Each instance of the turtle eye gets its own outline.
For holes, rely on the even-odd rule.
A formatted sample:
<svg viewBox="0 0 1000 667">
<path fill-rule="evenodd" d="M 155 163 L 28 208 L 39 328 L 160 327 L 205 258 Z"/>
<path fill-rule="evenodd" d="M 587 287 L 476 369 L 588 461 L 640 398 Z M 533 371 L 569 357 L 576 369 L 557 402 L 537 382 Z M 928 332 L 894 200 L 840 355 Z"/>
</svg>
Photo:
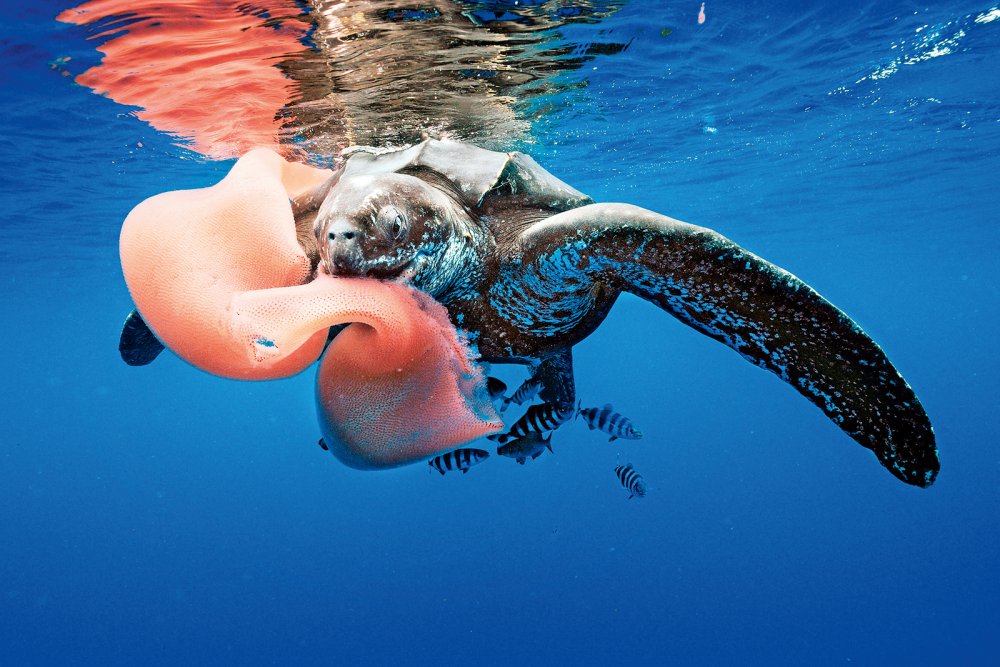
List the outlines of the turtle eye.
<svg viewBox="0 0 1000 667">
<path fill-rule="evenodd" d="M 408 220 L 404 213 L 395 207 L 390 205 L 383 208 L 379 213 L 379 218 L 388 236 L 395 241 L 399 241 L 405 237 L 408 230 Z"/>
<path fill-rule="evenodd" d="M 401 213 L 397 213 L 393 221 L 391 232 L 392 237 L 397 241 L 402 238 L 405 227 L 405 218 Z"/>
</svg>

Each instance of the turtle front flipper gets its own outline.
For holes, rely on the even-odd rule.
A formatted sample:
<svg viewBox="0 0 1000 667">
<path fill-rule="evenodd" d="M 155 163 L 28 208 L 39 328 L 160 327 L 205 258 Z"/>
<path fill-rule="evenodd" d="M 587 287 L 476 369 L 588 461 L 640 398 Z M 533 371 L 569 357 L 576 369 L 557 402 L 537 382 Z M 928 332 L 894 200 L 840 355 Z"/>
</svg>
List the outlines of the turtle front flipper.
<svg viewBox="0 0 1000 667">
<path fill-rule="evenodd" d="M 165 349 L 163 344 L 159 341 L 136 310 L 132 310 L 126 318 L 120 335 L 119 350 L 122 359 L 128 366 L 143 366 L 152 363 L 161 352 Z"/>
<path fill-rule="evenodd" d="M 777 374 L 818 407 L 853 439 L 874 452 L 883 465 L 900 480 L 923 488 L 932 484 L 940 467 L 931 423 L 913 391 L 878 346 L 854 321 L 793 275 L 755 255 L 717 233 L 626 204 L 594 204 L 554 215 L 522 232 L 509 263 L 509 273 L 497 282 L 490 294 L 499 310 L 508 307 L 536 312 L 588 304 L 587 295 L 599 284 L 638 295 L 662 308 L 686 324 L 732 348 L 754 364 Z M 524 303 L 506 305 L 512 298 Z"/>
</svg>

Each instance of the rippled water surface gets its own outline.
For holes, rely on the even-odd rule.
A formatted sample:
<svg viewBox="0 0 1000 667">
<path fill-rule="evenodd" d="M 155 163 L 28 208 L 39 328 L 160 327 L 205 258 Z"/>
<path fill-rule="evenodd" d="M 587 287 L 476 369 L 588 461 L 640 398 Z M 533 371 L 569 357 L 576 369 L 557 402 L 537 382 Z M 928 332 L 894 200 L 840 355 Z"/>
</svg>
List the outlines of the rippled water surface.
<svg viewBox="0 0 1000 667">
<path fill-rule="evenodd" d="M 0 664 L 268 663 L 287 664 L 620 664 L 991 664 L 997 655 L 1000 488 L 995 405 L 1000 147 L 1000 8 L 990 2 L 721 3 L 679 2 L 236 2 L 93 1 L 77 6 L 45 0 L 7 5 L 0 20 L 0 158 L 2 323 L 6 338 L 0 487 Z M 212 378 L 168 355 L 145 369 L 125 368 L 114 346 L 130 302 L 117 259 L 118 230 L 130 207 L 155 193 L 216 183 L 241 153 L 261 144 L 316 165 L 336 165 L 348 145 L 402 146 L 426 136 L 454 137 L 499 150 L 522 150 L 596 200 L 629 202 L 713 228 L 798 275 L 866 327 L 917 391 L 935 426 L 943 467 L 937 483 L 927 490 L 904 487 L 787 386 L 636 298 L 622 298 L 601 330 L 575 349 L 579 393 L 586 403 L 612 403 L 643 428 L 643 441 L 609 444 L 578 423 L 559 431 L 550 454 L 524 466 L 494 458 L 465 475 L 440 477 L 420 465 L 375 475 L 346 469 L 317 447 L 311 375 L 255 385 Z M 652 486 L 646 499 L 626 501 L 612 468 L 632 461 Z"/>
</svg>

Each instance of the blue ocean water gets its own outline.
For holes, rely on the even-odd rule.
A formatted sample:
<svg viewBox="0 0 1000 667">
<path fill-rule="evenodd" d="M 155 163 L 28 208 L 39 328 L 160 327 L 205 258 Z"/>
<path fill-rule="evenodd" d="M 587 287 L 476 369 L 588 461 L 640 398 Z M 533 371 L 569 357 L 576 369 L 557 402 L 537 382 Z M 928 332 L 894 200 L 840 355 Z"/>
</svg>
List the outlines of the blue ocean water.
<svg viewBox="0 0 1000 667">
<path fill-rule="evenodd" d="M 880 344 L 917 392 L 935 427 L 943 470 L 930 489 L 907 487 L 780 380 L 637 298 L 623 297 L 600 330 L 575 349 L 578 392 L 589 403 L 611 402 L 644 430 L 642 441 L 609 444 L 577 422 L 557 432 L 552 453 L 522 467 L 496 457 L 465 475 L 431 476 L 423 464 L 375 474 L 347 469 L 318 448 L 311 375 L 255 384 L 213 378 L 168 355 L 141 370 L 122 365 L 115 345 L 131 304 L 116 255 L 119 225 L 134 204 L 160 191 L 213 184 L 232 165 L 186 150 L 118 104 L 65 77 L 55 60 L 70 57 L 75 75 L 101 59 L 86 29 L 54 21 L 67 5 L 45 0 L 5 7 L 0 30 L 0 153 L 2 329 L 6 346 L 0 474 L 0 664 L 663 664 L 992 664 L 1000 660 L 995 630 L 1000 620 L 996 401 L 998 302 L 997 176 L 1000 170 L 1000 10 L 992 2 L 707 3 L 705 24 L 696 24 L 699 3 L 626 3 L 605 19 L 559 27 L 559 38 L 573 45 L 611 39 L 629 46 L 556 75 L 570 83 L 515 106 L 532 130 L 513 145 L 597 200 L 630 202 L 717 230 L 800 277 L 856 319 Z M 646 499 L 627 501 L 612 468 L 633 462 L 652 487 Z"/>
</svg>

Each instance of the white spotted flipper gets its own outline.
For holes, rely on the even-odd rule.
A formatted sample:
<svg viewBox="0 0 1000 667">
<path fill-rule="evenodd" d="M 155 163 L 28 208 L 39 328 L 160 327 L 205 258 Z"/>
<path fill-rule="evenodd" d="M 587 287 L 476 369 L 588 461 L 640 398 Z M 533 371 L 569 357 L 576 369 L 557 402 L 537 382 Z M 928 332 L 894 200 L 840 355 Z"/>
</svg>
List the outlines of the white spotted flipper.
<svg viewBox="0 0 1000 667">
<path fill-rule="evenodd" d="M 638 295 L 664 309 L 684 323 L 734 349 L 747 360 L 778 375 L 819 408 L 848 435 L 873 452 L 892 475 L 909 484 L 925 487 L 933 483 L 940 466 L 932 426 L 916 395 L 876 343 L 854 321 L 795 276 L 753 254 L 712 230 L 684 223 L 635 206 L 623 204 L 594 204 L 559 213 L 529 227 L 519 238 L 519 261 L 504 283 L 495 286 L 495 294 L 510 294 L 514 285 L 525 303 L 541 303 L 587 292 L 597 284 Z"/>
</svg>

